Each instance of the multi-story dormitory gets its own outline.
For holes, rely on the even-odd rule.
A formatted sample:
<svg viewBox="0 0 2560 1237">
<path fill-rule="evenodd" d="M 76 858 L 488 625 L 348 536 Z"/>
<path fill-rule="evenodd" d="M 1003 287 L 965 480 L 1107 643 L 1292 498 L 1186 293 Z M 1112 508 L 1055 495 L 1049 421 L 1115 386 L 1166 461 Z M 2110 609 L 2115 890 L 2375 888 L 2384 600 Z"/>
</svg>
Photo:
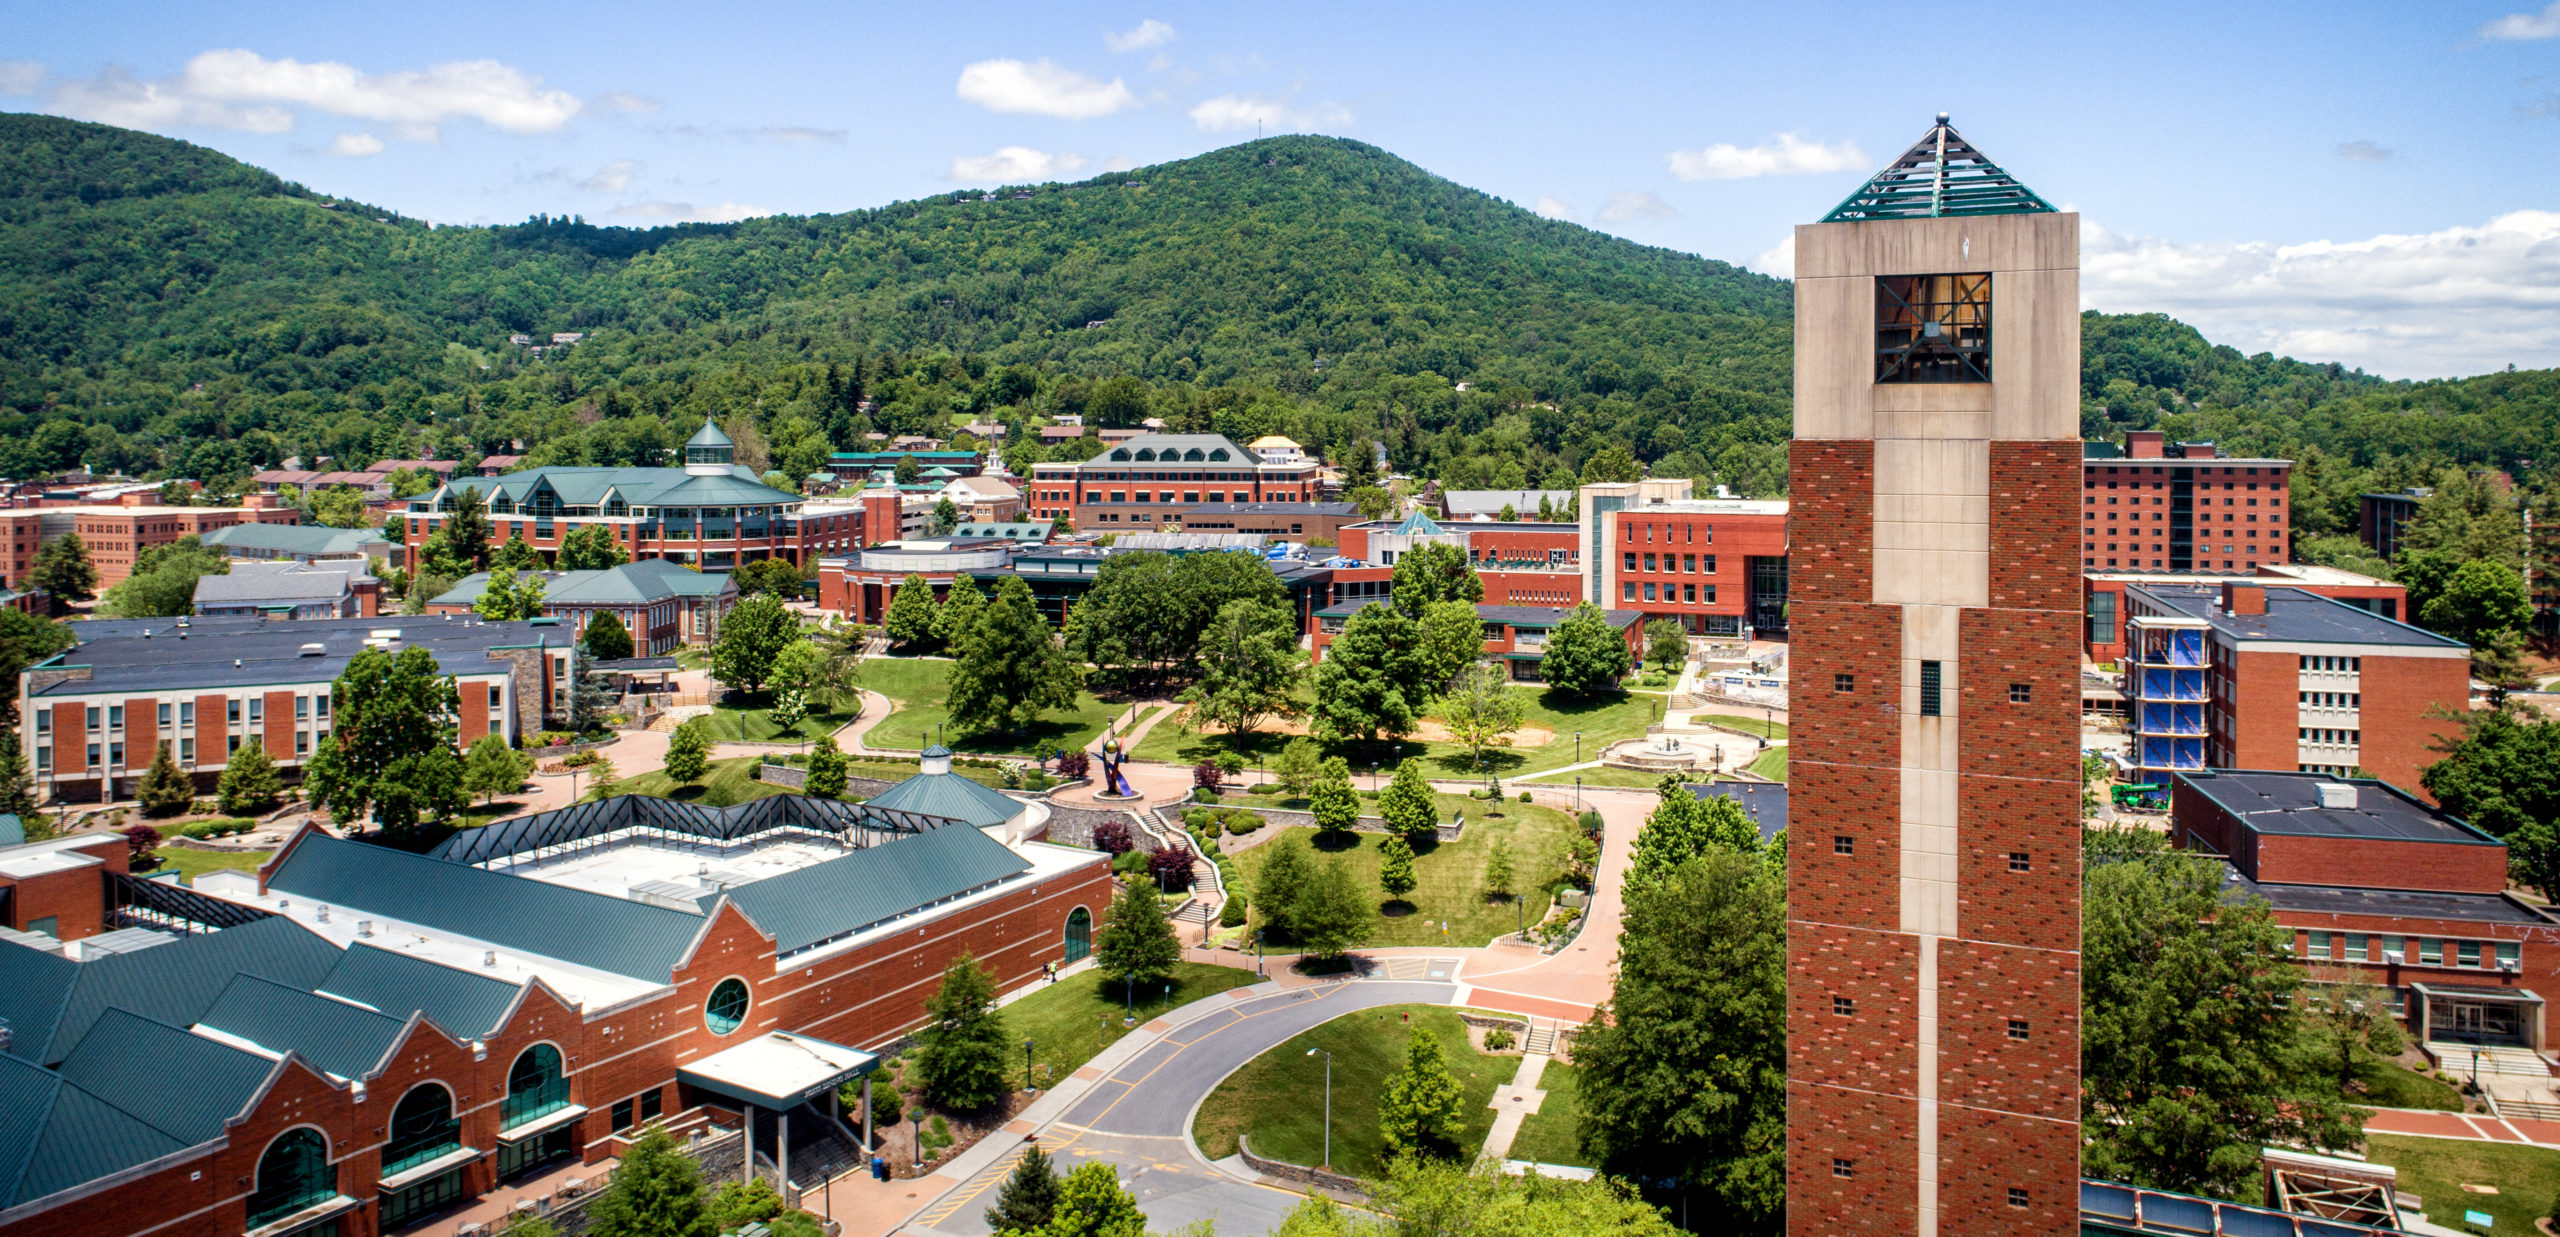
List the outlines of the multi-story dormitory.
<svg viewBox="0 0 2560 1237">
<path fill-rule="evenodd" d="M 1111 890 L 1107 861 L 1096 852 L 1000 839 L 1039 807 L 996 829 L 865 805 L 781 795 L 722 810 L 627 796 L 466 832 L 424 856 L 303 830 L 257 872 L 206 875 L 194 889 L 99 871 L 99 895 L 120 931 L 69 943 L 9 932 L 0 953 L 0 1237 L 149 1233 L 156 1237 L 356 1237 L 447 1229 L 451 1212 L 504 1185 L 615 1157 L 643 1125 L 663 1124 L 679 1135 L 744 1129 L 754 1151 L 806 1185 L 861 1161 L 854 1136 L 827 1111 L 840 1084 L 868 1075 L 877 1048 L 916 1026 L 946 964 L 966 950 L 1011 986 L 1082 954 Z"/>
</svg>

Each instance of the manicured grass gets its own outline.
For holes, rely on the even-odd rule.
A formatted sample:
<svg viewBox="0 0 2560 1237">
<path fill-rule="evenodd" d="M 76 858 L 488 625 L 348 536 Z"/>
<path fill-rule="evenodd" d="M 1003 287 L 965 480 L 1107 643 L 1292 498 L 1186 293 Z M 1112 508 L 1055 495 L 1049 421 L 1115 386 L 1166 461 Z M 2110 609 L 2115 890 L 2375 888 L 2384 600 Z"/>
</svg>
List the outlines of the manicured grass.
<svg viewBox="0 0 2560 1237">
<path fill-rule="evenodd" d="M 622 779 L 617 788 L 621 793 L 657 796 L 712 807 L 723 807 L 779 793 L 788 793 L 787 788 L 754 781 L 750 776 L 755 757 L 713 761 L 707 775 L 699 783 L 680 785 L 662 771 L 653 771 Z"/>
<path fill-rule="evenodd" d="M 2346 1097 L 2354 1102 L 2384 1107 L 2463 1111 L 2466 1105 L 2463 1096 L 2456 1087 L 2389 1061 L 2367 1062 L 2357 1075 L 2363 1089 Z"/>
<path fill-rule="evenodd" d="M 1771 749 L 1748 766 L 1750 771 L 1772 781 L 1784 783 L 1787 779 L 1788 753 L 1786 747 Z"/>
<path fill-rule="evenodd" d="M 1123 1026 L 1124 996 L 1121 985 L 1093 969 L 1061 980 L 1002 1009 L 1008 1035 L 1013 1041 L 1034 1041 L 1032 1082 L 1044 1088 L 1056 1085 L 1130 1031 Z M 1169 1009 L 1232 989 L 1261 982 L 1252 970 L 1184 962 L 1176 964 L 1169 1000 L 1162 985 L 1142 985 L 1132 996 L 1138 1026 Z"/>
<path fill-rule="evenodd" d="M 1642 735 L 1661 716 L 1663 697 L 1619 694 L 1576 697 L 1541 687 L 1517 686 L 1509 689 L 1522 699 L 1524 724 L 1551 729 L 1555 738 L 1540 746 L 1491 749 L 1486 755 L 1486 767 L 1506 779 L 1577 763 L 1575 733 L 1581 733 L 1581 759 L 1596 758 L 1609 743 Z M 1242 736 L 1185 734 L 1169 722 L 1160 724 L 1138 745 L 1137 759 L 1190 765 L 1228 751 L 1238 752 L 1250 763 L 1258 753 L 1267 761 L 1294 736 L 1266 732 Z M 1359 770 L 1412 757 L 1425 759 L 1434 778 L 1462 778 L 1478 775 L 1470 752 L 1458 743 L 1407 741 L 1396 744 L 1337 744 L 1325 746 L 1324 755 L 1343 757 Z M 1311 702 L 1302 689 L 1302 702 Z"/>
<path fill-rule="evenodd" d="M 712 712 L 695 723 L 705 728 L 707 737 L 714 741 L 771 742 L 805 741 L 827 733 L 853 720 L 856 714 L 850 710 L 836 712 L 811 704 L 805 718 L 792 731 L 785 732 L 770 716 L 771 693 L 732 692 L 725 696 Z"/>
<path fill-rule="evenodd" d="M 1080 692 L 1074 709 L 1049 712 L 1027 727 L 1011 733 L 964 734 L 935 728 L 948 726 L 949 716 L 945 703 L 952 661 L 903 658 L 871 658 L 863 664 L 862 685 L 890 697 L 897 707 L 867 734 L 866 741 L 877 748 L 919 750 L 939 740 L 956 750 L 988 754 L 1029 755 L 1050 748 L 1080 749 L 1097 738 L 1106 726 L 1127 716 L 1127 707 L 1101 700 L 1089 692 Z"/>
<path fill-rule="evenodd" d="M 2560 1151 L 2520 1145 L 2445 1139 L 2372 1135 L 2368 1140 L 2368 1158 L 2398 1168 L 2397 1189 L 2423 1197 L 2427 1219 L 2460 1232 L 2479 1231 L 2462 1225 L 2462 1215 L 2468 1209 L 2495 1216 L 2494 1233 L 2532 1233 L 2535 1219 L 2550 1214 L 2560 1187 Z M 2499 1194 L 2479 1194 L 2460 1189 L 2465 1184 L 2494 1186 Z"/>
<path fill-rule="evenodd" d="M 1459 841 L 1418 847 L 1415 865 L 1417 887 L 1403 898 L 1411 913 L 1380 917 L 1368 946 L 1425 945 L 1482 946 L 1521 923 L 1536 924 L 1544 918 L 1574 825 L 1566 813 L 1513 801 L 1496 805 L 1459 795 L 1436 795 L 1436 812 L 1441 821 L 1462 810 L 1469 820 Z M 1304 827 L 1290 830 L 1307 844 L 1321 867 L 1338 857 L 1347 861 L 1354 880 L 1382 906 L 1386 897 L 1377 885 L 1385 834 L 1356 833 L 1321 840 L 1317 830 Z M 1483 881 L 1489 851 L 1497 839 L 1510 842 L 1514 872 L 1512 887 L 1521 905 L 1486 898 Z M 1279 839 L 1234 855 L 1248 889 Z M 1484 813 L 1497 806 L 1505 816 L 1489 819 Z M 1325 849 L 1348 842 L 1344 850 Z M 1444 938 L 1441 922 L 1450 925 Z"/>
<path fill-rule="evenodd" d="M 456 829 L 481 827 L 496 819 L 515 815 L 523 810 L 523 802 L 513 799 L 502 798 L 485 803 L 474 800 L 452 820 Z"/>
<path fill-rule="evenodd" d="M 226 870 L 253 870 L 272 856 L 274 851 L 234 852 L 215 852 L 163 845 L 155 851 L 162 863 L 155 871 L 176 871 L 184 874 L 184 880 L 190 884 L 203 873 Z"/>
<path fill-rule="evenodd" d="M 1384 1140 L 1379 1128 L 1380 1104 L 1390 1078 L 1402 1068 L 1414 1027 L 1435 1033 L 1461 1092 L 1461 1155 L 1468 1161 L 1478 1152 L 1495 1115 L 1487 1106 L 1495 1089 L 1517 1073 L 1517 1057 L 1480 1055 L 1472 1049 L 1456 1012 L 1442 1006 L 1406 1005 L 1355 1011 L 1295 1037 L 1251 1061 L 1222 1083 L 1199 1107 L 1191 1133 L 1211 1160 L 1235 1154 L 1239 1136 L 1249 1134 L 1257 1155 L 1312 1166 L 1325 1158 L 1326 1056 L 1309 1054 L 1311 1048 L 1331 1053 L 1331 1140 L 1333 1168 L 1341 1172 L 1373 1178 L 1383 1171 Z"/>
<path fill-rule="evenodd" d="M 1721 714 L 1701 714 L 1693 715 L 1693 721 L 1775 740 L 1784 740 L 1788 733 L 1788 724 L 1765 721 L 1762 717 Z"/>
<path fill-rule="evenodd" d="M 896 783 L 915 776 L 921 771 L 916 763 L 885 760 L 869 760 L 854 758 L 847 761 L 847 776 L 855 778 L 868 778 Z M 1000 787 L 1003 783 L 999 770 L 955 764 L 952 771 L 968 779 L 990 786 Z"/>
<path fill-rule="evenodd" d="M 1546 1092 L 1539 1111 L 1525 1119 L 1506 1158 L 1553 1164 L 1587 1166 L 1589 1158 L 1581 1153 L 1576 1143 L 1579 1113 L 1578 1084 L 1575 1067 L 1560 1061 L 1551 1061 L 1543 1068 L 1537 1087 Z"/>
</svg>

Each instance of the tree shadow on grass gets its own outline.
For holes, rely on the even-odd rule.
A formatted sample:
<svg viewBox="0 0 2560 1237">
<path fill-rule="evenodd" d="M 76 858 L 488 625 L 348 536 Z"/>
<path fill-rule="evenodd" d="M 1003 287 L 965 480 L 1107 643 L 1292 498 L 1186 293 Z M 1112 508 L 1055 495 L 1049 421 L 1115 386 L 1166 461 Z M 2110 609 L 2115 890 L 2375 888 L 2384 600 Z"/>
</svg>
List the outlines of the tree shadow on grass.
<svg viewBox="0 0 2560 1237">
<path fill-rule="evenodd" d="M 1318 830 L 1310 841 L 1311 848 L 1326 853 L 1342 853 L 1358 849 L 1361 844 L 1361 834 L 1351 830 Z"/>
</svg>

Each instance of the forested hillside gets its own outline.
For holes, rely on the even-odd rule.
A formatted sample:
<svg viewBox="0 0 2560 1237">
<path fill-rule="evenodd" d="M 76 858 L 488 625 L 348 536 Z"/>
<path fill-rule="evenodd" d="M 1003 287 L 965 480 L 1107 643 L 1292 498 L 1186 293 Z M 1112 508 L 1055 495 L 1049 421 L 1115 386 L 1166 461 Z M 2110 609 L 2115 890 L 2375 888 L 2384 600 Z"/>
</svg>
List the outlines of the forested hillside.
<svg viewBox="0 0 2560 1237">
<path fill-rule="evenodd" d="M 709 414 L 765 440 L 772 463 L 798 475 L 868 431 L 919 431 L 956 412 L 1015 422 L 1075 411 L 1108 425 L 1156 414 L 1181 427 L 1287 432 L 1323 450 L 1366 436 L 1385 443 L 1398 469 L 1464 486 L 1557 484 L 1631 463 L 1762 493 L 1783 492 L 1790 366 L 1787 283 L 1548 220 L 1346 139 L 1279 137 L 1077 184 L 1022 186 L 839 214 L 638 230 L 547 218 L 502 228 L 441 228 L 298 187 L 202 147 L 48 116 L 0 116 L 0 475 L 89 466 L 226 481 L 287 456 L 476 455 L 525 441 L 538 461 L 652 461 Z M 2214 346 L 2162 316 L 2090 317 L 2084 427 L 2095 434 L 2148 424 L 2254 447 L 2353 454 L 2359 464 L 2501 463 L 2553 439 L 2551 375 L 2500 375 L 2457 383 L 2406 384 Z M 572 330 L 589 333 L 575 348 L 536 358 L 505 340 Z"/>
</svg>

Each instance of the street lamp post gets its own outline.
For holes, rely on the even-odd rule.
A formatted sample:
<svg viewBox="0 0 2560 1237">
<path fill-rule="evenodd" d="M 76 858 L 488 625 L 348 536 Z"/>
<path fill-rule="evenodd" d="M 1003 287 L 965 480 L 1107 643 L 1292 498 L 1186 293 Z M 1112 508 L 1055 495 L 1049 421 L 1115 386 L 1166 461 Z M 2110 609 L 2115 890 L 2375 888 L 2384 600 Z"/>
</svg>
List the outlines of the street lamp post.
<svg viewBox="0 0 2560 1237">
<path fill-rule="evenodd" d="M 1032 1038 L 1026 1038 L 1023 1043 L 1025 1054 L 1026 1069 L 1025 1074 L 1025 1090 L 1037 1089 L 1033 1086 L 1033 1053 L 1035 1042 Z"/>
<path fill-rule="evenodd" d="M 1323 1055 L 1326 1060 L 1326 1073 L 1324 1107 L 1324 1150 L 1323 1163 L 1326 1170 L 1330 1171 L 1330 1078 L 1333 1054 L 1322 1049 L 1310 1048 L 1307 1055 Z"/>
<path fill-rule="evenodd" d="M 1582 778 L 1578 773 L 1575 779 L 1575 807 L 1578 815 L 1582 810 L 1581 790 Z"/>
<path fill-rule="evenodd" d="M 1581 763 L 1581 755 L 1582 733 L 1578 731 L 1575 734 L 1576 752 L 1575 761 L 1576 765 Z"/>
</svg>

